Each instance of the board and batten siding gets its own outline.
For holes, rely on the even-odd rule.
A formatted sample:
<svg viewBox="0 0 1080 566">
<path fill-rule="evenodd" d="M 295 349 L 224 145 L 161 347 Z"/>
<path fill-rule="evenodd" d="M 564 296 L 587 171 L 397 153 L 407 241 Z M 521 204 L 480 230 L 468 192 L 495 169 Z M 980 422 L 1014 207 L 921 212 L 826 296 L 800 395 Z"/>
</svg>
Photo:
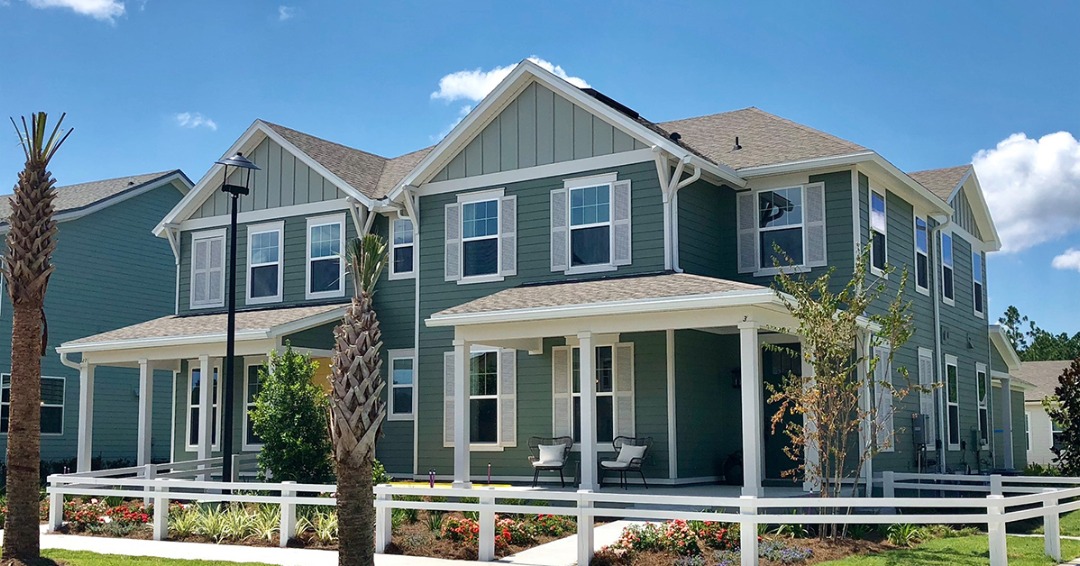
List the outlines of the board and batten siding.
<svg viewBox="0 0 1080 566">
<path fill-rule="evenodd" d="M 537 83 L 532 83 L 513 100 L 433 177 L 431 181 L 443 181 L 611 154 L 645 148 L 644 144 L 553 91 Z"/>
<path fill-rule="evenodd" d="M 261 168 L 252 174 L 251 194 L 240 197 L 240 213 L 345 198 L 345 194 L 333 184 L 271 139 L 266 138 L 247 157 Z M 229 195 L 216 189 L 189 218 L 194 219 L 229 215 Z M 237 171 L 230 175 L 229 183 L 244 185 L 241 175 L 246 171 Z"/>
</svg>

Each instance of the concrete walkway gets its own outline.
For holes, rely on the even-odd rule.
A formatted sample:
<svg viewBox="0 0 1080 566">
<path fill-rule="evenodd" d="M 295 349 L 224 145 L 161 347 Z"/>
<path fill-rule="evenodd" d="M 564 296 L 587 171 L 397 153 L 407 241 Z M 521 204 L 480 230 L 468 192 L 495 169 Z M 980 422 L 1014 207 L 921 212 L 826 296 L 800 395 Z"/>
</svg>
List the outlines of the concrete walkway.
<svg viewBox="0 0 1080 566">
<path fill-rule="evenodd" d="M 504 558 L 497 561 L 499 563 L 520 566 L 574 566 L 577 562 L 577 535 L 568 537 L 547 543 Z M 639 522 L 637 521 L 617 521 L 594 528 L 594 549 L 598 550 L 617 541 L 625 527 Z"/>
</svg>

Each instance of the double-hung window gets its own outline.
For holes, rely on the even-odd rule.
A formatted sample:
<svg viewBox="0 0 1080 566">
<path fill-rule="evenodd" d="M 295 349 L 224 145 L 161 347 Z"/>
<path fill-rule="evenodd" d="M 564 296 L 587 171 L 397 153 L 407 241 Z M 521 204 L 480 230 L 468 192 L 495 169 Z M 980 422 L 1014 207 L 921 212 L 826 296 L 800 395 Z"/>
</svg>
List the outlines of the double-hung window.
<svg viewBox="0 0 1080 566">
<path fill-rule="evenodd" d="M 200 308 L 220 307 L 224 305 L 224 267 L 225 229 L 216 229 L 192 234 L 192 253 L 190 279 L 190 305 L 191 309 Z"/>
<path fill-rule="evenodd" d="M 985 364 L 976 363 L 978 420 L 980 441 L 983 446 L 989 445 L 989 430 L 988 393 L 990 385 L 987 379 L 987 370 Z"/>
<path fill-rule="evenodd" d="M 408 218 L 395 218 L 390 221 L 391 227 L 391 237 L 392 247 L 391 268 L 389 277 L 393 279 L 412 277 L 415 271 L 414 256 L 414 233 L 412 220 Z"/>
<path fill-rule="evenodd" d="M 941 237 L 942 294 L 942 300 L 947 304 L 954 305 L 954 270 L 953 239 L 952 235 L 948 233 L 942 232 Z"/>
<path fill-rule="evenodd" d="M 458 195 L 457 202 L 445 204 L 444 244 L 444 279 L 462 284 L 500 281 L 507 276 L 516 275 L 516 196 L 504 196 L 502 188 Z"/>
<path fill-rule="evenodd" d="M 187 433 L 187 446 L 189 450 L 195 450 L 199 443 L 200 437 L 200 402 L 201 388 L 205 385 L 201 373 L 201 368 L 197 366 L 192 366 L 189 372 L 188 388 L 189 394 Z M 212 449 L 217 449 L 220 425 L 218 414 L 219 399 L 221 395 L 222 384 L 219 378 L 219 370 L 216 366 L 212 369 L 211 398 L 211 439 Z"/>
<path fill-rule="evenodd" d="M 887 242 L 886 238 L 887 232 L 886 200 L 884 195 L 874 190 L 870 190 L 871 261 L 871 272 L 879 275 L 883 274 L 887 263 Z"/>
<path fill-rule="evenodd" d="M 477 348 L 469 352 L 467 360 L 458 360 L 455 351 L 444 352 L 443 442 L 446 447 L 455 446 L 456 424 L 454 420 L 458 372 L 462 369 L 457 366 L 459 362 L 468 364 L 466 390 L 469 406 L 469 419 L 464 425 L 469 433 L 470 443 L 474 450 L 496 451 L 517 445 L 516 350 Z M 391 410 L 414 408 L 415 390 L 413 385 L 407 385 L 406 380 L 415 384 L 415 358 L 409 349 L 404 355 L 393 352 L 390 359 L 400 355 L 410 360 L 406 362 L 392 362 L 395 387 L 391 394 L 399 396 Z"/>
<path fill-rule="evenodd" d="M 760 264 L 762 268 L 787 265 L 789 259 L 795 265 L 802 265 L 804 261 L 803 236 L 803 222 L 802 187 L 758 192 L 758 221 Z"/>
<path fill-rule="evenodd" d="M 244 402 L 245 410 L 243 434 L 243 450 L 255 450 L 264 443 L 254 430 L 251 415 L 255 408 L 257 398 L 261 390 L 261 372 L 266 370 L 266 366 L 260 362 L 247 365 L 244 386 Z"/>
<path fill-rule="evenodd" d="M 343 255 L 345 232 L 345 214 L 333 215 L 307 219 L 307 240 L 306 299 L 341 297 L 345 294 L 344 277 L 344 260 Z"/>
<path fill-rule="evenodd" d="M 565 180 L 562 189 L 551 191 L 551 269 L 569 274 L 610 271 L 631 263 L 631 184 L 628 180 L 619 181 L 616 174 L 611 173 L 591 177 Z"/>
<path fill-rule="evenodd" d="M 248 242 L 247 304 L 256 304 L 280 302 L 282 298 L 283 266 L 282 258 L 284 223 L 280 222 L 248 226 Z"/>
<path fill-rule="evenodd" d="M 570 209 L 569 233 L 570 237 L 570 267 L 609 265 L 611 261 L 611 184 L 595 186 L 573 188 L 569 189 Z"/>
<path fill-rule="evenodd" d="M 461 207 L 462 215 L 462 278 L 495 275 L 499 272 L 499 199 L 463 203 Z"/>
<path fill-rule="evenodd" d="M 40 430 L 42 435 L 62 435 L 64 422 L 65 378 L 42 376 L 40 380 L 40 393 L 41 397 L 40 408 Z M 10 374 L 0 374 L 0 433 L 5 434 L 9 433 L 10 411 Z"/>
<path fill-rule="evenodd" d="M 973 251 L 972 256 L 973 301 L 973 308 L 975 315 L 981 318 L 985 316 L 983 274 L 983 256 L 981 252 Z"/>
<path fill-rule="evenodd" d="M 415 363 L 413 350 L 390 350 L 388 354 L 390 365 L 390 374 L 391 380 L 389 396 L 388 420 L 410 420 L 414 417 L 415 381 Z"/>
<path fill-rule="evenodd" d="M 474 444 L 496 444 L 499 439 L 499 390 L 498 351 L 472 352 L 470 360 L 470 442 Z"/>
<path fill-rule="evenodd" d="M 1054 448 L 1061 448 L 1063 439 L 1063 430 L 1061 424 L 1055 420 L 1051 419 L 1050 423 L 1052 444 L 1050 445 Z"/>
<path fill-rule="evenodd" d="M 961 433 L 960 429 L 957 357 L 950 355 L 946 355 L 946 393 L 948 440 L 948 448 L 951 450 L 958 450 L 960 446 Z"/>
<path fill-rule="evenodd" d="M 737 194 L 738 266 L 740 273 L 754 272 L 758 275 L 770 275 L 790 265 L 805 268 L 826 265 L 824 186 L 821 182 L 798 186 L 745 192 Z"/>
<path fill-rule="evenodd" d="M 915 282 L 916 290 L 923 294 L 929 294 L 929 234 L 927 221 L 924 218 L 915 216 Z"/>
</svg>

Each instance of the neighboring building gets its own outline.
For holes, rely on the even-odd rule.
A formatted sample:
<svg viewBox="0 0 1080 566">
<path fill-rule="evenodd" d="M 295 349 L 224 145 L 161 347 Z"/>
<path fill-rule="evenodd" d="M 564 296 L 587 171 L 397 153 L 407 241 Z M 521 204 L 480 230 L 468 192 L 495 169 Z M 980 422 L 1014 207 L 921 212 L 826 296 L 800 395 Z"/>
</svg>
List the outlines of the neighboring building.
<svg viewBox="0 0 1080 566">
<path fill-rule="evenodd" d="M 153 226 L 193 187 L 191 182 L 179 169 L 60 187 L 56 189 L 57 248 L 51 259 L 56 268 L 50 279 L 45 305 L 49 349 L 79 337 L 125 326 L 169 312 L 174 294 L 173 262 L 168 243 L 152 235 Z M 110 368 L 100 373 L 91 408 L 98 425 L 94 433 L 94 457 L 135 461 L 137 456 L 136 429 L 139 388 L 136 371 L 122 368 Z M 52 355 L 42 358 L 41 460 L 61 466 L 66 461 L 74 462 L 78 437 L 78 419 L 81 409 L 78 371 L 64 365 L 59 357 Z M 12 316 L 11 302 L 5 288 L 0 309 L 0 452 L 6 455 L 8 383 Z M 171 383 L 163 373 L 154 382 L 154 419 L 167 424 Z M 151 440 L 151 457 L 156 460 L 168 459 L 169 438 L 164 434 Z M 11 201 L 3 197 L 0 201 L 0 232 L 6 234 Z"/>
<path fill-rule="evenodd" d="M 1014 374 L 1035 386 L 1025 392 L 1025 428 L 1028 444 L 1027 458 L 1029 463 L 1048 464 L 1053 463 L 1055 457 L 1051 449 L 1056 444 L 1058 431 L 1043 406 L 1043 399 L 1055 395 L 1055 389 L 1059 384 L 1059 378 L 1070 365 L 1072 360 L 1055 361 L 1022 362 L 1020 370 Z"/>
<path fill-rule="evenodd" d="M 764 383 L 804 368 L 798 360 L 760 347 L 764 341 L 798 346 L 801 339 L 769 330 L 795 325 L 772 289 L 772 243 L 782 246 L 813 277 L 835 266 L 840 279 L 851 271 L 860 248 L 874 241 L 873 272 L 887 264 L 908 268 L 906 298 L 912 302 L 916 331 L 910 343 L 895 351 L 895 362 L 923 384 L 946 383 L 934 393 L 912 395 L 878 424 L 890 447 L 875 458 L 871 471 L 931 469 L 962 471 L 1021 466 L 1023 432 L 1007 421 L 1003 389 L 1019 404 L 1021 395 L 991 371 L 992 350 L 986 315 L 985 254 L 1000 246 L 973 171 L 959 175 L 925 172 L 922 184 L 868 149 L 753 108 L 657 125 L 595 90 L 578 88 L 524 61 L 436 146 L 390 160 L 257 120 L 226 153 L 241 151 L 260 166 L 251 196 L 241 198 L 239 301 L 235 411 L 243 411 L 257 387 L 255 367 L 287 341 L 320 359 L 330 356 L 331 332 L 353 290 L 340 255 L 347 239 L 370 230 L 389 237 L 393 256 L 375 301 L 382 325 L 390 416 L 378 455 L 398 477 L 426 477 L 428 471 L 463 482 L 491 473 L 497 480 L 531 480 L 527 441 L 530 436 L 571 435 L 583 463 L 579 481 L 587 489 L 596 486 L 595 461 L 615 436 L 650 436 L 653 444 L 644 471 L 652 483 L 671 484 L 717 481 L 728 458 L 742 451 L 748 492 L 759 492 L 761 479 L 778 481 L 793 464 L 783 455 L 783 437 L 768 435 Z M 202 375 L 218 375 L 224 350 L 224 249 L 228 219 L 220 166 L 215 166 L 157 228 L 177 249 L 177 314 L 131 327 L 67 342 L 58 351 L 83 354 L 85 380 L 99 367 L 139 362 L 177 368 L 172 455 L 175 460 L 210 456 L 217 447 L 216 397 L 199 387 Z M 241 417 L 233 433 L 236 446 L 255 451 L 258 443 Z M 925 443 L 915 442 L 910 414 L 926 413 L 931 431 Z M 899 291 L 900 271 L 888 276 L 889 293 Z M 991 449 L 1000 428 L 1002 450 Z M 882 366 L 880 379 L 898 378 Z M 579 380 L 582 367 L 596 379 Z"/>
</svg>

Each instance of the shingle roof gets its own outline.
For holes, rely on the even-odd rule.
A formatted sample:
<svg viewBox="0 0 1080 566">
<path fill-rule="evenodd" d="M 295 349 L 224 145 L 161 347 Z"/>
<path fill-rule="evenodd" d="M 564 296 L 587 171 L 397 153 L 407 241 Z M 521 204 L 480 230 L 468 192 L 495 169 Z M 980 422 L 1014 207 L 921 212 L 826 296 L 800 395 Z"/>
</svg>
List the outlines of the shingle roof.
<svg viewBox="0 0 1080 566">
<path fill-rule="evenodd" d="M 227 313 L 214 313 L 212 314 L 188 315 L 183 316 L 171 315 L 68 342 L 64 346 L 131 341 L 144 339 L 193 337 L 206 336 L 212 339 L 218 339 L 226 333 Z M 284 308 L 236 312 L 236 329 L 238 333 L 254 331 L 266 330 L 339 309 L 345 309 L 342 304 Z"/>
<path fill-rule="evenodd" d="M 387 160 L 386 158 L 323 139 L 276 124 L 264 121 L 266 125 L 339 178 L 368 197 L 379 198 L 378 190 L 380 177 Z"/>
<path fill-rule="evenodd" d="M 908 174 L 914 179 L 936 195 L 947 202 L 960 181 L 971 169 L 972 165 L 968 164 L 954 167 L 921 171 Z"/>
<path fill-rule="evenodd" d="M 176 173 L 184 174 L 179 170 L 172 170 L 160 172 L 143 174 L 57 187 L 57 195 L 54 201 L 56 213 L 81 209 L 131 190 L 135 190 L 147 184 Z M 0 223 L 4 223 L 11 210 L 10 195 L 4 195 L 5 198 L 0 198 Z"/>
<path fill-rule="evenodd" d="M 1014 376 L 1033 384 L 1036 388 L 1025 392 L 1025 401 L 1041 401 L 1044 397 L 1053 395 L 1055 387 L 1059 384 L 1058 379 L 1067 367 L 1072 363 L 1069 359 L 1062 361 L 1051 361 L 1021 362 L 1021 368 Z"/>
<path fill-rule="evenodd" d="M 766 112 L 754 107 L 717 114 L 660 123 L 659 127 L 668 132 L 677 132 L 685 142 L 713 161 L 736 169 L 850 154 L 869 150 L 862 146 Z M 742 149 L 733 149 L 737 136 Z"/>
<path fill-rule="evenodd" d="M 376 193 L 380 199 L 385 196 L 397 186 L 408 173 L 422 160 L 430 153 L 434 146 L 429 147 L 419 150 L 388 160 L 381 174 Z"/>
<path fill-rule="evenodd" d="M 751 284 L 683 273 L 675 274 L 674 273 L 605 278 L 590 280 L 525 285 L 505 290 L 441 311 L 433 316 L 485 313 L 533 308 L 562 307 L 624 301 L 722 294 L 743 291 L 762 291 L 768 288 Z"/>
</svg>

